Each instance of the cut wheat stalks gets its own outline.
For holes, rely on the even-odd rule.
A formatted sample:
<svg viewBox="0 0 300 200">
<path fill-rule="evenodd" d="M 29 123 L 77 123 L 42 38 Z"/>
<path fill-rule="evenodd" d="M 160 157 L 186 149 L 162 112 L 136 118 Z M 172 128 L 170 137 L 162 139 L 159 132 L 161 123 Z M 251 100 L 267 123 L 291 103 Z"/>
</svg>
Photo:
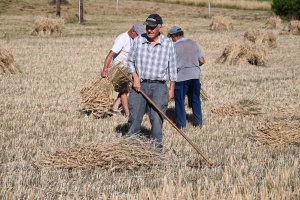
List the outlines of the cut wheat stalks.
<svg viewBox="0 0 300 200">
<path fill-rule="evenodd" d="M 106 117 L 112 115 L 111 107 L 112 107 L 115 99 L 114 96 L 114 90 L 122 84 L 127 81 L 122 75 L 117 68 L 117 66 L 121 66 L 121 62 L 120 64 L 114 65 L 111 64 L 109 68 L 109 73 L 107 78 L 103 78 L 99 76 L 85 85 L 80 91 L 81 97 L 82 111 L 97 118 Z M 127 67 L 122 67 L 122 70 L 127 73 Z"/>
<path fill-rule="evenodd" d="M 110 142 L 83 144 L 77 144 L 73 147 L 55 151 L 56 152 L 44 154 L 39 160 L 33 160 L 33 165 L 39 168 L 50 168 L 73 169 L 77 168 L 82 169 L 95 169 L 93 168 L 107 169 L 111 171 L 130 169 L 128 170 L 136 169 L 140 167 L 151 167 L 163 164 L 167 160 L 162 154 L 158 152 L 153 141 L 137 136 L 132 136 L 130 137 L 122 137 Z"/>
<path fill-rule="evenodd" d="M 20 73 L 21 71 L 17 66 L 14 60 L 14 58 L 12 54 L 10 52 L 0 45 L 0 73 L 7 73 L 11 74 Z"/>
<path fill-rule="evenodd" d="M 295 20 L 291 20 L 293 21 L 290 21 L 288 26 L 288 30 L 282 30 L 280 33 L 280 35 L 300 35 L 300 21 Z"/>
<path fill-rule="evenodd" d="M 258 115 L 262 114 L 261 109 L 258 102 L 251 100 L 243 100 L 237 103 L 226 103 L 220 106 L 216 107 L 211 110 L 213 114 L 215 114 L 219 116 L 231 116 L 229 117 L 236 116 L 254 115 Z"/>
<path fill-rule="evenodd" d="M 104 78 L 98 77 L 87 84 L 80 90 L 82 106 L 82 111 L 92 115 L 97 118 L 108 116 L 112 114 L 110 110 L 113 104 L 114 99 L 113 94 L 113 87 L 109 80 Z"/>
<path fill-rule="evenodd" d="M 279 17 L 269 17 L 266 21 L 264 25 L 263 24 L 262 28 L 273 29 L 279 28 L 280 25 L 282 21 Z"/>
<path fill-rule="evenodd" d="M 288 145 L 293 144 L 300 145 L 300 111 L 294 111 L 290 112 L 283 108 L 279 110 L 276 114 L 276 116 L 271 119 L 267 119 L 259 124 L 253 132 L 250 137 L 251 140 L 257 141 L 263 144 L 272 145 Z"/>
<path fill-rule="evenodd" d="M 114 70 L 112 71 L 111 71 L 108 77 L 109 80 L 114 87 L 117 92 L 118 88 L 118 87 L 122 86 L 124 83 L 128 83 L 128 84 L 130 88 L 131 84 L 128 80 L 123 74 L 124 73 L 126 74 L 128 74 L 128 70 L 127 66 L 126 66 L 121 62 L 114 65 L 111 65 L 110 68 Z M 117 69 L 118 67 L 119 69 L 118 71 Z M 122 72 L 120 72 L 123 71 L 123 73 Z"/>
<path fill-rule="evenodd" d="M 249 64 L 259 66 L 267 66 L 267 56 L 266 51 L 264 47 L 255 45 L 239 44 L 231 43 L 226 46 L 222 54 L 216 61 L 218 63 L 230 65 L 245 65 Z"/>
<path fill-rule="evenodd" d="M 210 25 L 210 30 L 219 31 L 225 30 L 230 31 L 228 30 L 233 30 L 233 23 L 232 25 L 233 19 L 232 21 L 231 17 L 227 16 L 223 17 L 225 16 L 216 16 L 212 17 L 212 23 Z"/>
<path fill-rule="evenodd" d="M 35 21 L 34 25 L 34 29 L 31 34 L 32 35 L 44 37 L 55 36 L 61 36 L 62 32 L 62 29 L 64 25 L 64 20 L 60 18 L 54 18 L 56 19 L 50 18 L 40 17 Z"/>
<path fill-rule="evenodd" d="M 276 37 L 274 33 L 271 31 L 262 30 L 256 29 L 257 30 L 251 29 L 250 29 L 244 33 L 244 40 L 247 44 L 248 41 L 250 44 L 261 45 L 265 45 L 269 47 L 273 48 L 277 47 L 276 41 Z"/>
</svg>

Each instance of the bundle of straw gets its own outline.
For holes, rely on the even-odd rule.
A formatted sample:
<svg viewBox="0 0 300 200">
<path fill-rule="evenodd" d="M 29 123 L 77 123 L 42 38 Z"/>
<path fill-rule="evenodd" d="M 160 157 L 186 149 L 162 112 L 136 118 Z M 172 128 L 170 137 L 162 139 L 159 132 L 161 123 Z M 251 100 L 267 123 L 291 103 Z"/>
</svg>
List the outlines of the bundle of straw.
<svg viewBox="0 0 300 200">
<path fill-rule="evenodd" d="M 14 60 L 14 58 L 12 54 L 10 52 L 0 45 L 0 73 L 9 73 L 11 74 L 20 73 L 21 71 L 17 66 Z"/>
<path fill-rule="evenodd" d="M 227 45 L 224 50 L 222 54 L 216 61 L 218 63 L 233 65 L 242 65 L 249 64 L 259 66 L 267 66 L 267 54 L 265 49 L 263 46 L 240 44 L 230 43 L 232 44 Z"/>
<path fill-rule="evenodd" d="M 262 45 L 266 45 L 267 46 L 273 48 L 277 47 L 276 41 L 276 37 L 274 33 L 272 31 L 268 31 L 256 29 L 249 29 L 249 30 L 245 32 L 244 37 L 244 41 L 246 42 L 250 42 L 250 44 Z"/>
<path fill-rule="evenodd" d="M 115 65 L 111 64 L 109 68 L 109 73 L 107 78 L 98 77 L 91 81 L 83 87 L 80 91 L 81 97 L 82 111 L 90 115 L 91 114 L 97 118 L 104 117 L 112 115 L 111 107 L 113 106 L 114 100 L 114 90 L 127 81 L 128 81 L 120 71 L 120 70 L 127 74 L 127 68 L 122 65 L 122 63 Z"/>
<path fill-rule="evenodd" d="M 233 22 L 232 18 L 229 16 L 224 16 L 226 17 L 220 16 L 215 16 L 213 17 L 212 18 L 212 22 L 210 26 L 210 30 L 221 31 L 221 30 L 225 30 L 230 31 L 228 30 L 233 30 L 233 26 L 232 22 Z"/>
<path fill-rule="evenodd" d="M 282 21 L 280 18 L 281 17 L 271 17 L 267 19 L 265 23 L 262 27 L 265 28 L 274 29 L 279 27 Z"/>
<path fill-rule="evenodd" d="M 31 34 L 32 35 L 43 36 L 41 37 L 50 36 L 61 36 L 62 32 L 62 29 L 64 25 L 64 20 L 60 18 L 55 18 L 57 19 L 50 18 L 40 17 L 35 21 L 34 25 L 34 29 Z"/>
<path fill-rule="evenodd" d="M 84 169 L 93 168 L 108 169 L 112 171 L 116 170 L 135 169 L 142 166 L 147 167 L 163 164 L 163 160 L 167 160 L 157 151 L 153 141 L 141 137 L 131 136 L 132 137 L 119 138 L 113 141 L 109 142 L 86 144 L 77 144 L 73 147 L 55 151 L 55 152 L 46 154 L 41 157 L 40 160 L 33 160 L 33 165 L 39 168 L 55 168 L 72 169 L 77 168 Z"/>
</svg>

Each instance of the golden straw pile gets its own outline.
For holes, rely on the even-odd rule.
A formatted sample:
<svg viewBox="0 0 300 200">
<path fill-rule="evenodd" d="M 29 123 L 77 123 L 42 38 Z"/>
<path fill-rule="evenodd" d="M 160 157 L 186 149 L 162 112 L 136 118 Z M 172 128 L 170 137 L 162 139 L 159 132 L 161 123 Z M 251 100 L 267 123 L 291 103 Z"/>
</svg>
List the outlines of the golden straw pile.
<svg viewBox="0 0 300 200">
<path fill-rule="evenodd" d="M 226 64 L 231 65 L 240 65 L 249 64 L 259 66 L 266 66 L 267 64 L 267 57 L 266 50 L 261 46 L 243 44 L 239 44 L 231 43 L 226 46 L 222 54 L 216 61 L 218 63 Z"/>
<path fill-rule="evenodd" d="M 259 107 L 259 103 L 255 101 L 251 100 L 244 100 L 237 103 L 226 103 L 218 107 L 214 108 L 210 111 L 213 111 L 211 112 L 219 116 L 231 116 L 229 117 L 236 116 L 255 115 L 259 115 L 263 113 L 261 113 L 261 108 Z"/>
<path fill-rule="evenodd" d="M 61 150 L 58 150 L 52 153 L 48 153 L 42 156 L 40 160 L 33 160 L 33 165 L 39 168 L 47 167 L 54 168 L 71 169 L 78 168 L 82 169 L 95 168 L 114 170 L 135 169 L 141 167 L 150 167 L 162 164 L 166 159 L 157 151 L 153 142 L 141 137 L 132 136 L 130 137 L 120 138 L 110 142 L 86 144 L 77 144 L 73 147 Z"/>
<path fill-rule="evenodd" d="M 267 19 L 265 23 L 262 27 L 264 28 L 271 29 L 279 28 L 280 25 L 282 21 L 279 17 L 271 17 Z"/>
<path fill-rule="evenodd" d="M 64 25 L 64 20 L 60 18 L 55 18 L 57 19 L 41 17 L 37 19 L 34 24 L 34 29 L 31 35 L 42 36 L 42 37 L 53 36 L 61 36 L 62 32 L 62 29 Z"/>
<path fill-rule="evenodd" d="M 0 73 L 9 73 L 11 74 L 20 73 L 21 71 L 17 66 L 14 60 L 13 55 L 0 44 Z"/>
<path fill-rule="evenodd" d="M 294 20 L 293 20 L 289 22 L 288 29 L 287 31 L 284 30 L 279 33 L 282 35 L 290 35 L 288 34 L 296 35 L 300 35 L 300 21 Z"/>
<path fill-rule="evenodd" d="M 244 35 L 244 41 L 246 42 L 250 42 L 251 44 L 260 45 L 266 45 L 266 46 L 274 48 L 277 47 L 276 41 L 276 37 L 274 33 L 271 31 L 259 30 L 255 30 L 251 29 L 247 31 L 246 31 Z"/>
<path fill-rule="evenodd" d="M 273 117 L 273 119 L 262 122 L 260 124 L 253 132 L 250 137 L 252 140 L 257 141 L 263 144 L 274 145 L 286 145 L 293 144 L 300 145 L 300 111 L 290 110 L 283 108 L 276 113 L 276 117 Z"/>
<path fill-rule="evenodd" d="M 212 17 L 212 23 L 210 25 L 210 30 L 220 31 L 225 30 L 230 31 L 228 30 L 233 30 L 233 23 L 232 25 L 233 19 L 232 21 L 231 17 L 227 16 L 223 17 L 224 16 L 216 16 Z"/>
<path fill-rule="evenodd" d="M 98 77 L 87 84 L 80 90 L 81 97 L 82 111 L 97 118 L 104 117 L 112 115 L 111 108 L 113 105 L 115 97 L 114 96 L 114 89 L 126 81 L 127 81 L 118 69 L 120 69 L 127 74 L 127 68 L 125 67 L 120 68 L 121 64 L 117 64 L 119 65 L 109 67 L 109 73 L 107 78 Z"/>
</svg>

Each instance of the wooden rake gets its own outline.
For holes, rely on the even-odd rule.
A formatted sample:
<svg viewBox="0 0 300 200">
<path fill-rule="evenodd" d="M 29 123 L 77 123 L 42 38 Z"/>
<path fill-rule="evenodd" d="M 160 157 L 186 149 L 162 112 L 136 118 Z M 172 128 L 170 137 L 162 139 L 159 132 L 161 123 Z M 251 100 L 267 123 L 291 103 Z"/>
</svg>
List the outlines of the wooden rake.
<svg viewBox="0 0 300 200">
<path fill-rule="evenodd" d="M 183 132 L 175 125 L 172 121 L 150 98 L 141 90 L 140 91 L 140 92 L 143 96 L 158 112 L 174 127 L 195 150 L 205 159 L 206 163 L 206 165 L 213 166 L 213 164 L 199 149 Z M 118 69 L 132 84 L 133 86 L 133 82 L 132 79 L 117 66 L 116 66 Z"/>
</svg>

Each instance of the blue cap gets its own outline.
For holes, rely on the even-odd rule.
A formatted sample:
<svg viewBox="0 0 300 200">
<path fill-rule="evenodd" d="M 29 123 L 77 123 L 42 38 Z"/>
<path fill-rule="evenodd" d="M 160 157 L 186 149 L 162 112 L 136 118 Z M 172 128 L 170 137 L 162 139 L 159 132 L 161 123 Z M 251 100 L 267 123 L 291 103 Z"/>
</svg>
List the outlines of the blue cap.
<svg viewBox="0 0 300 200">
<path fill-rule="evenodd" d="M 181 28 L 177 26 L 173 26 L 170 30 L 168 36 L 169 34 L 169 36 L 183 31 L 182 30 Z"/>
</svg>

